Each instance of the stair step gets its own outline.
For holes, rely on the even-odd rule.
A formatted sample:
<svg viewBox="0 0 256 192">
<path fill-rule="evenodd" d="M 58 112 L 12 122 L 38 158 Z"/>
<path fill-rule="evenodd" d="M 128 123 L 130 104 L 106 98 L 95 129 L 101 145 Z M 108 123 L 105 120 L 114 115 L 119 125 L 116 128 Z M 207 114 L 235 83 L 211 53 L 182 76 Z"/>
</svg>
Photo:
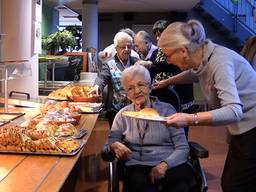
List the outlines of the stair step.
<svg viewBox="0 0 256 192">
<path fill-rule="evenodd" d="M 217 31 L 222 34 L 224 35 L 228 35 L 232 32 L 230 31 L 228 31 L 230 30 L 223 26 L 219 28 L 218 27 Z"/>
<path fill-rule="evenodd" d="M 213 20 L 213 17 L 211 15 L 204 11 L 204 12 L 201 13 L 201 14 L 205 19 L 209 20 Z"/>
<path fill-rule="evenodd" d="M 211 23 L 215 29 L 221 28 L 223 25 L 219 22 L 218 21 L 213 19 L 211 22 Z"/>
</svg>

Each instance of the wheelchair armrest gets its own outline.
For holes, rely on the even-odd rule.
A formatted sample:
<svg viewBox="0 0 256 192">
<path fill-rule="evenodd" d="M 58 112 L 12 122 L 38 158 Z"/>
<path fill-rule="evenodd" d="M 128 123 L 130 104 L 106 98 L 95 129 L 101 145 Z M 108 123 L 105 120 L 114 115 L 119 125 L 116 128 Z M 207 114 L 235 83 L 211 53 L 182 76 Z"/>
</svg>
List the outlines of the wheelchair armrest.
<svg viewBox="0 0 256 192">
<path fill-rule="evenodd" d="M 204 148 L 204 147 L 199 144 L 195 142 L 191 142 L 191 141 L 189 142 L 190 148 L 190 152 L 191 156 L 201 158 L 207 158 L 209 154 L 208 155 L 208 150 Z"/>
<path fill-rule="evenodd" d="M 116 157 L 114 152 L 110 149 L 108 145 L 105 145 L 102 150 L 101 153 L 102 159 L 105 161 L 111 162 L 115 160 Z"/>
</svg>

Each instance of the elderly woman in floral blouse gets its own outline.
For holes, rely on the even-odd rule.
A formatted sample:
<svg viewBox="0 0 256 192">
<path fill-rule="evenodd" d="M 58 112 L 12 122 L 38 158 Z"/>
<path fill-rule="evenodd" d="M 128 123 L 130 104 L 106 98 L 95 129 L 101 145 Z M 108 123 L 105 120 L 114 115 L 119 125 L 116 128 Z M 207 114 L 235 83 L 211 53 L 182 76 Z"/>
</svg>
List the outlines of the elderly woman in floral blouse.
<svg viewBox="0 0 256 192">
<path fill-rule="evenodd" d="M 131 55 L 131 50 L 133 46 L 133 40 L 131 36 L 124 32 L 119 32 L 115 35 L 114 40 L 114 44 L 116 51 L 116 53 L 113 58 L 104 63 L 103 63 L 101 71 L 96 80 L 94 88 L 95 89 L 91 92 L 99 96 L 99 92 L 102 92 L 105 86 L 109 85 L 113 92 L 113 96 L 111 108 L 107 111 L 107 115 L 109 119 L 109 123 L 111 127 L 114 118 L 116 114 L 120 109 L 128 104 L 127 96 L 121 84 L 120 80 L 122 72 L 124 69 L 134 64 L 138 59 L 132 56 Z"/>
</svg>

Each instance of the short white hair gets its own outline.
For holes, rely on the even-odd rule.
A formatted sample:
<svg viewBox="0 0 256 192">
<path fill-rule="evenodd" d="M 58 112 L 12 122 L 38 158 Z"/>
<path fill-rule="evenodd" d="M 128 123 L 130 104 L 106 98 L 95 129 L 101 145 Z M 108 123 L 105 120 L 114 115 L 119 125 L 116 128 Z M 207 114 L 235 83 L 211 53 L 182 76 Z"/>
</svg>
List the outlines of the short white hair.
<svg viewBox="0 0 256 192">
<path fill-rule="evenodd" d="M 125 39 L 128 39 L 132 44 L 133 40 L 132 37 L 126 33 L 124 32 L 120 32 L 116 33 L 116 34 L 113 40 L 113 42 L 115 47 L 119 45 L 117 44 L 121 43 L 119 42 Z"/>
<path fill-rule="evenodd" d="M 143 66 L 139 64 L 134 64 L 136 65 L 133 65 L 127 68 L 122 72 L 121 81 L 122 85 L 124 85 L 124 82 L 134 78 L 134 76 L 138 75 L 142 77 L 143 77 L 143 78 L 148 85 L 151 85 L 151 79 L 150 74 L 148 70 L 148 69 Z"/>
</svg>

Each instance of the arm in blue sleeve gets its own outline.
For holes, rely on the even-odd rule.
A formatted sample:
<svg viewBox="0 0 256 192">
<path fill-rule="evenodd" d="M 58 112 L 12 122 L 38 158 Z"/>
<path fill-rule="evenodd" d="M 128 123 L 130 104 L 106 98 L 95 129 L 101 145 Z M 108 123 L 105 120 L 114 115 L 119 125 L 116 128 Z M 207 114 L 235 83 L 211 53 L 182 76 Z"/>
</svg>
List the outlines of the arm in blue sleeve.
<svg viewBox="0 0 256 192">
<path fill-rule="evenodd" d="M 109 83 L 111 83 L 111 75 L 109 67 L 106 63 L 103 63 L 102 66 L 101 72 L 99 74 L 96 80 L 95 84 L 99 86 L 100 91 L 102 92 L 105 86 Z"/>
<path fill-rule="evenodd" d="M 174 144 L 175 149 L 173 153 L 167 158 L 164 160 L 168 165 L 169 168 L 171 168 L 187 162 L 189 153 L 189 146 L 186 138 L 183 129 L 169 128 L 171 132 L 170 134 L 172 138 L 172 140 Z"/>
</svg>

